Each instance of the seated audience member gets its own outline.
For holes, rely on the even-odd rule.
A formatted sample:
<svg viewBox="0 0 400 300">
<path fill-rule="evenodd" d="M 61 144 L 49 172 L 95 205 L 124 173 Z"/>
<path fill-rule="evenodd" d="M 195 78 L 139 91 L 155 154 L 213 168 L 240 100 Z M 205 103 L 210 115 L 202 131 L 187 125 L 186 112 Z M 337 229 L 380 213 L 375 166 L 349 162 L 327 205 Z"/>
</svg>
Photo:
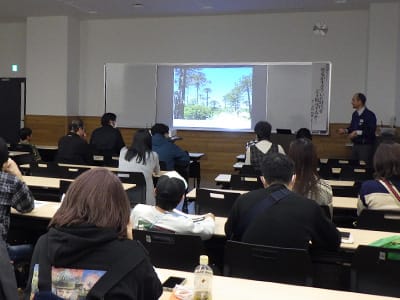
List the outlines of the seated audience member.
<svg viewBox="0 0 400 300">
<path fill-rule="evenodd" d="M 248 146 L 246 150 L 246 154 L 245 163 L 247 165 L 252 165 L 256 171 L 261 171 L 261 163 L 264 158 L 266 154 L 273 152 L 278 152 L 283 154 L 285 153 L 283 149 L 280 145 L 274 144 L 270 141 L 271 130 L 271 126 L 268 122 L 264 121 L 258 121 L 254 128 L 254 132 L 256 133 L 257 139 L 255 143 Z"/>
<path fill-rule="evenodd" d="M 90 140 L 90 144 L 93 146 L 93 150 L 97 153 L 101 155 L 107 155 L 111 156 L 114 154 L 119 155 L 120 151 L 125 145 L 122 136 L 120 132 L 116 127 L 116 115 L 113 113 L 105 113 L 101 119 L 101 123 L 102 127 L 97 128 L 92 132 Z"/>
<path fill-rule="evenodd" d="M 313 248 L 329 250 L 337 250 L 341 241 L 340 235 L 334 224 L 327 218 L 317 203 L 289 190 L 292 186 L 294 178 L 294 162 L 285 155 L 278 153 L 273 153 L 266 156 L 261 165 L 262 178 L 265 188 L 255 190 L 239 196 L 233 207 L 225 225 L 225 233 L 228 238 L 248 243 L 272 246 L 309 249 L 310 241 Z"/>
<path fill-rule="evenodd" d="M 160 177 L 157 183 L 155 191 L 156 202 L 156 206 L 151 206 L 139 204 L 134 207 L 131 214 L 131 220 L 134 228 L 142 228 L 148 230 L 158 230 L 171 231 L 176 233 L 198 235 L 203 239 L 210 239 L 214 231 L 215 224 L 214 219 L 214 215 L 210 213 L 202 216 L 184 214 L 174 208 L 184 199 L 187 183 L 177 172 L 173 171 Z"/>
<path fill-rule="evenodd" d="M 166 166 L 166 170 L 174 170 L 177 166 L 183 167 L 187 167 L 190 162 L 190 158 L 187 152 L 183 150 L 172 142 L 168 137 L 169 129 L 168 125 L 157 123 L 151 129 L 152 139 L 152 143 L 153 151 L 158 152 L 159 160 L 165 162 Z"/>
<path fill-rule="evenodd" d="M 144 249 L 137 241 L 132 240 L 132 228 L 129 220 L 130 208 L 126 194 L 118 177 L 104 168 L 94 168 L 80 175 L 70 186 L 60 207 L 50 222 L 48 232 L 39 238 L 32 257 L 30 274 L 25 296 L 33 297 L 38 291 L 38 280 L 50 280 L 52 291 L 65 295 L 74 293 L 74 297 L 78 295 L 84 300 L 93 285 L 96 290 L 96 282 L 101 285 L 101 281 L 106 284 L 109 280 L 117 282 L 104 295 L 103 299 L 140 299 L 145 300 L 158 299 L 162 292 L 162 286 Z M 80 289 L 59 291 L 61 280 L 65 281 L 61 287 L 75 287 Z M 87 282 L 88 275 L 95 282 Z M 72 276 L 74 280 L 67 280 Z M 47 292 L 40 289 L 40 293 Z M 50 269 L 43 272 L 46 267 Z M 50 275 L 46 278 L 47 271 Z"/>
<path fill-rule="evenodd" d="M 17 287 L 17 283 L 16 283 L 14 271 L 7 251 L 7 246 L 4 241 L 0 239 L 0 271 L 1 269 L 0 276 L 0 299 L 18 299 Z"/>
<path fill-rule="evenodd" d="M 154 193 L 153 174 L 159 174 L 160 170 L 159 161 L 157 153 L 152 150 L 152 137 L 147 129 L 139 129 L 135 134 L 131 145 L 127 148 L 125 147 L 121 150 L 119 158 L 119 171 L 132 172 L 139 172 L 143 173 L 146 181 L 146 203 L 153 206 L 155 203 Z"/>
<path fill-rule="evenodd" d="M 317 170 L 318 160 L 315 147 L 309 139 L 305 138 L 300 138 L 291 142 L 288 155 L 294 162 L 295 168 L 296 179 L 292 190 L 302 196 L 313 200 L 320 205 L 328 206 L 330 213 L 331 218 L 333 211 L 332 202 L 332 188 L 327 182 L 320 178 Z"/>
<path fill-rule="evenodd" d="M 0 171 L 0 229 L 1 239 L 6 242 L 7 236 L 10 225 L 10 208 L 12 207 L 22 213 L 26 213 L 32 211 L 34 207 L 34 199 L 32 194 L 27 185 L 23 181 L 22 175 L 15 162 L 8 157 L 8 150 L 7 145 L 4 139 L 0 138 L 0 164 L 2 167 Z M 31 252 L 31 247 L 27 245 L 16 245 L 8 247 L 10 258 L 14 261 L 26 256 Z"/>
<path fill-rule="evenodd" d="M 312 135 L 309 129 L 305 128 L 301 128 L 297 131 L 296 135 L 296 139 L 304 138 L 308 138 L 306 139 L 312 140 Z"/>
<path fill-rule="evenodd" d="M 400 144 L 391 142 L 389 143 L 381 143 L 378 147 L 374 155 L 373 162 L 375 173 L 375 180 L 364 181 L 360 189 L 357 211 L 359 215 L 363 209 L 390 210 L 400 210 Z"/>
<path fill-rule="evenodd" d="M 86 135 L 84 128 L 83 122 L 80 120 L 73 120 L 69 126 L 69 133 L 61 138 L 58 143 L 58 150 L 56 160 L 58 163 L 77 164 L 91 164 L 92 160 L 91 153 L 88 145 L 85 139 Z"/>
<path fill-rule="evenodd" d="M 30 146 L 31 147 L 35 162 L 36 161 L 41 161 L 41 157 L 38 150 L 35 145 L 34 146 L 31 142 L 32 134 L 32 130 L 29 128 L 28 128 L 25 127 L 20 129 L 19 134 L 20 140 L 19 144 L 26 145 Z"/>
</svg>

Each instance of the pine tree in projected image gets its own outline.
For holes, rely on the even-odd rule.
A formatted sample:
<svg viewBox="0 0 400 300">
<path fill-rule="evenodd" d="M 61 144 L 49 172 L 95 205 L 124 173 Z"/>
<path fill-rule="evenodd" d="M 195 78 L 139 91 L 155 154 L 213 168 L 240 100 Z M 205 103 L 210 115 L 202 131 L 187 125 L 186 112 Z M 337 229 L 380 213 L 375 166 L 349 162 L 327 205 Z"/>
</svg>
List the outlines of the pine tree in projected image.
<svg viewBox="0 0 400 300">
<path fill-rule="evenodd" d="M 253 66 L 212 66 L 202 67 L 176 66 L 174 69 L 174 95 L 173 93 L 174 114 L 173 125 L 179 127 L 220 128 L 239 128 L 248 129 L 251 127 L 250 114 L 252 103 L 252 80 Z"/>
</svg>

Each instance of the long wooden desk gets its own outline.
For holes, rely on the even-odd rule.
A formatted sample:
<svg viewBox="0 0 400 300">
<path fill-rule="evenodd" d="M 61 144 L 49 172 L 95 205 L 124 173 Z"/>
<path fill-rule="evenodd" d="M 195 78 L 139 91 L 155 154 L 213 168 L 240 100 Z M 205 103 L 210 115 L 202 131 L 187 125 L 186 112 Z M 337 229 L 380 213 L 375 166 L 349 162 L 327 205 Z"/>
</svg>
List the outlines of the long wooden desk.
<svg viewBox="0 0 400 300">
<path fill-rule="evenodd" d="M 333 208 L 348 209 L 357 209 L 357 206 L 358 198 L 352 197 L 345 197 L 333 196 L 332 200 L 332 204 Z M 217 192 L 215 193 L 222 192 L 228 192 L 242 194 L 246 193 L 249 191 L 242 190 L 238 190 L 218 189 L 206 189 L 209 190 Z M 196 197 L 196 189 L 192 189 L 189 193 L 186 194 L 187 198 L 190 199 L 195 199 Z"/>
<path fill-rule="evenodd" d="M 360 245 L 367 245 L 379 239 L 384 238 L 395 235 L 400 235 L 400 233 L 392 232 L 387 232 L 367 230 L 360 229 L 344 228 L 339 227 L 338 230 L 345 232 L 350 232 L 354 242 L 352 243 L 341 243 L 341 249 L 349 249 L 354 250 Z M 215 228 L 214 235 L 219 236 L 225 236 L 224 228 L 227 218 L 219 217 L 215 217 Z"/>
<path fill-rule="evenodd" d="M 70 179 L 52 178 L 48 177 L 30 176 L 23 176 L 23 179 L 25 183 L 29 186 L 34 187 L 38 187 L 49 188 L 58 189 L 60 186 L 60 180 L 74 181 Z M 135 184 L 131 184 L 123 183 L 123 186 L 125 190 L 132 188 L 136 186 Z"/>
<path fill-rule="evenodd" d="M 10 157 L 14 157 L 22 155 L 29 154 L 29 152 L 19 151 L 9 151 L 9 155 Z"/>
<path fill-rule="evenodd" d="M 354 181 L 350 181 L 332 180 L 325 180 L 326 182 L 332 186 L 345 187 L 350 187 L 354 186 Z M 215 179 L 216 184 L 229 184 L 230 182 L 231 174 L 219 174 Z"/>
<path fill-rule="evenodd" d="M 390 300 L 399 299 L 397 298 L 341 291 L 317 288 L 269 282 L 219 276 L 214 275 L 212 285 L 212 296 L 213 300 L 227 299 L 232 300 L 255 299 L 268 299 L 291 300 L 308 300 L 312 299 L 317 300 L 323 299 L 324 300 Z M 193 273 L 174 270 L 157 268 L 156 271 L 161 282 L 163 282 L 170 276 L 174 276 L 186 278 L 185 286 L 193 287 Z M 172 292 L 164 292 L 159 300 L 169 300 Z"/>
<path fill-rule="evenodd" d="M 400 235 L 400 233 L 390 232 L 375 231 L 358 229 L 342 228 L 338 228 L 338 230 L 350 232 L 353 238 L 354 242 L 352 243 L 342 243 L 340 248 L 347 249 L 356 249 L 360 245 L 367 245 L 379 239 L 395 235 Z M 61 203 L 54 202 L 38 201 L 39 204 L 31 213 L 21 214 L 12 209 L 12 214 L 21 215 L 28 217 L 32 217 L 44 219 L 51 219 L 59 207 Z M 224 228 L 227 218 L 219 217 L 215 217 L 215 227 L 214 236 L 225 237 L 225 233 Z"/>
</svg>

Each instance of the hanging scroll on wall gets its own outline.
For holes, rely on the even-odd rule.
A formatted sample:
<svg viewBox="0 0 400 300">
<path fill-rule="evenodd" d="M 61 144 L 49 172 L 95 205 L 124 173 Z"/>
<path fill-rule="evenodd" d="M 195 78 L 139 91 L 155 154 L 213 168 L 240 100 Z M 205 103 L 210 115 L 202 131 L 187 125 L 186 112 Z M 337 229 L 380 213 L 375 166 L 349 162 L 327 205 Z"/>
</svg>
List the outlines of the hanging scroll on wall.
<svg viewBox="0 0 400 300">
<path fill-rule="evenodd" d="M 329 63 L 312 63 L 312 100 L 311 107 L 311 131 L 314 133 L 325 134 L 329 134 L 329 116 L 330 94 L 330 88 L 331 66 Z"/>
</svg>

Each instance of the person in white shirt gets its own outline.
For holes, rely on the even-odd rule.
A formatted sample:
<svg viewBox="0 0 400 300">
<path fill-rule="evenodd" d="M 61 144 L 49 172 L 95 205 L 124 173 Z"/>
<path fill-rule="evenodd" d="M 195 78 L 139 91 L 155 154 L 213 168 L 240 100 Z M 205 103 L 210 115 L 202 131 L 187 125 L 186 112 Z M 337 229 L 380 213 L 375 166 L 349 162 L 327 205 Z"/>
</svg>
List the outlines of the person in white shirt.
<svg viewBox="0 0 400 300">
<path fill-rule="evenodd" d="M 139 204 L 135 206 L 131 212 L 131 221 L 135 229 L 156 230 L 172 232 L 182 234 L 187 234 L 198 235 L 204 240 L 211 238 L 215 227 L 214 215 L 210 213 L 203 215 L 193 215 L 185 214 L 175 208 L 184 198 L 187 185 L 186 181 L 177 172 L 173 171 L 167 173 L 159 178 L 155 190 L 156 205 L 154 206 Z"/>
<path fill-rule="evenodd" d="M 158 156 L 156 152 L 152 151 L 152 139 L 148 129 L 138 129 L 133 138 L 131 146 L 122 148 L 120 152 L 119 161 L 119 171 L 128 172 L 139 172 L 143 173 L 146 181 L 146 204 L 155 205 L 154 192 L 153 174 L 160 174 L 160 169 Z"/>
</svg>

